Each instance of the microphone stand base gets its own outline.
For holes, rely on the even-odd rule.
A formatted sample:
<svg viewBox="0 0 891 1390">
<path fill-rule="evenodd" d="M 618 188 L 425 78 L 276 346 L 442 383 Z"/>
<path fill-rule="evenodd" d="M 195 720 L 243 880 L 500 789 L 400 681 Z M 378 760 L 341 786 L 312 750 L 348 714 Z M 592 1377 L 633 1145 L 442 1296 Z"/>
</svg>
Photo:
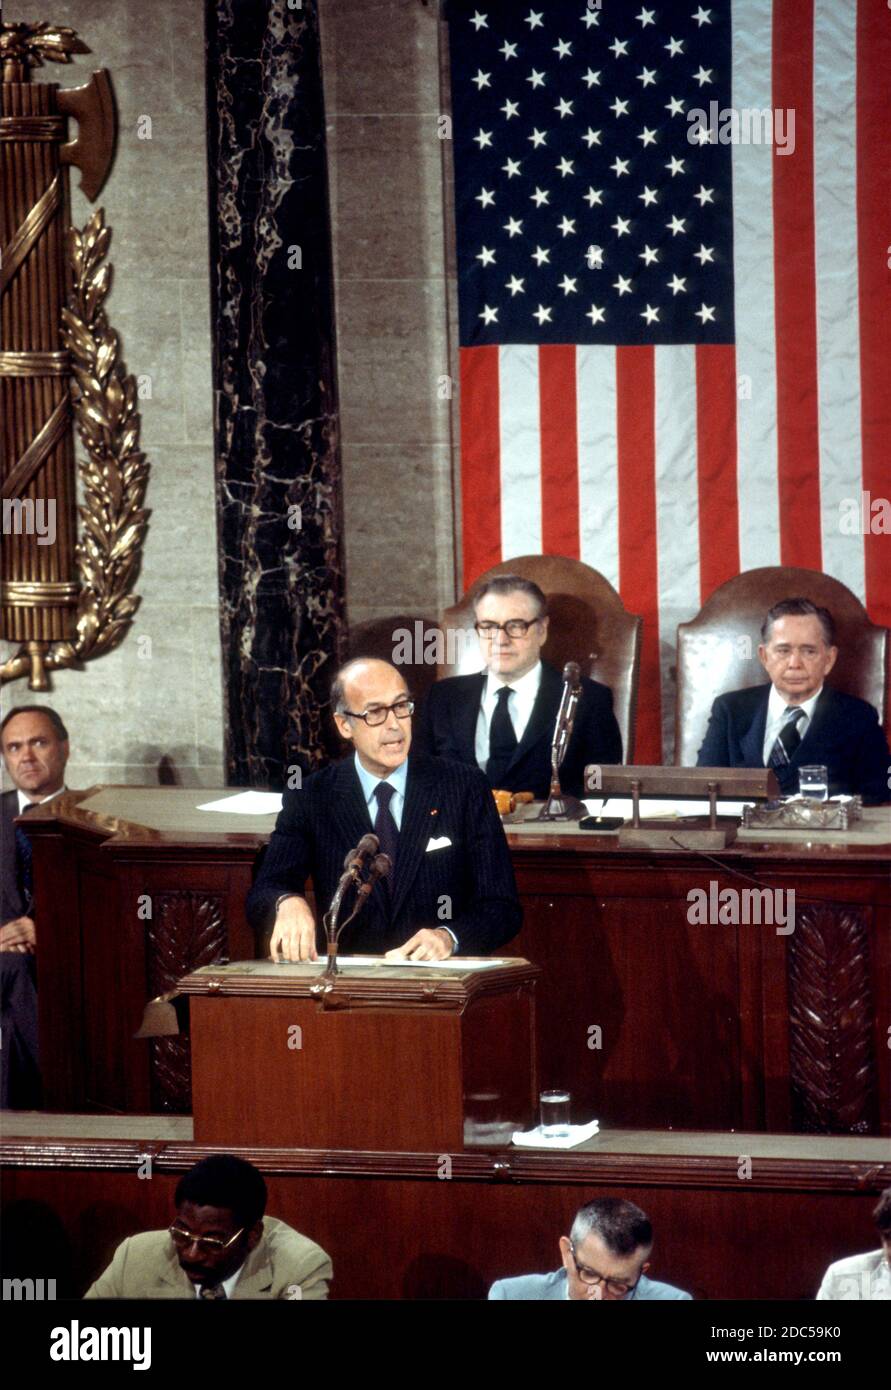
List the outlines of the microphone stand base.
<svg viewBox="0 0 891 1390">
<path fill-rule="evenodd" d="M 582 815 L 587 814 L 586 810 L 579 799 L 562 793 L 558 795 L 550 795 L 538 815 L 533 818 L 536 822 L 578 821 Z"/>
</svg>

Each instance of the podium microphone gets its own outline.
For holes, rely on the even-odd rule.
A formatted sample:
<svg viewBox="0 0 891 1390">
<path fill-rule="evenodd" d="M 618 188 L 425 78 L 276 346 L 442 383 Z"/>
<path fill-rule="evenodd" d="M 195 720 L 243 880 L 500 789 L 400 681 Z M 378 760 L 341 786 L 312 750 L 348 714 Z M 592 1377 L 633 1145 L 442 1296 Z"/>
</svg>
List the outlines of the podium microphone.
<svg viewBox="0 0 891 1390">
<path fill-rule="evenodd" d="M 353 871 L 361 867 L 372 855 L 377 855 L 379 848 L 379 841 L 377 836 L 369 832 L 362 837 L 357 846 L 349 851 L 344 861 L 344 869 L 354 875 Z"/>
<path fill-rule="evenodd" d="M 364 906 L 376 882 L 388 875 L 391 869 L 391 859 L 379 851 L 379 838 L 370 833 L 362 837 L 357 847 L 346 856 L 345 867 L 330 907 L 323 919 L 327 942 L 327 967 L 323 975 L 329 983 L 337 973 L 337 961 L 338 941 L 342 930 L 351 923 Z M 343 922 L 337 924 L 343 898 L 351 881 L 356 885 L 355 903 L 352 912 Z M 363 868 L 366 864 L 368 869 L 363 878 Z M 368 866 L 367 861 L 373 854 L 374 858 Z"/>
<path fill-rule="evenodd" d="M 580 688 L 581 671 L 579 663 L 572 661 L 568 661 L 563 668 L 564 688 L 562 694 L 561 703 L 556 722 L 554 740 L 556 742 L 562 727 L 570 712 L 570 704 L 573 694 L 577 700 Z"/>
<path fill-rule="evenodd" d="M 365 897 L 369 896 L 376 882 L 388 876 L 392 869 L 392 861 L 386 854 L 380 853 L 375 856 L 368 870 L 368 878 L 358 887 L 358 893 Z"/>
<path fill-rule="evenodd" d="M 567 751 L 572 734 L 577 706 L 582 693 L 580 664 L 569 660 L 563 670 L 564 685 L 560 705 L 555 723 L 551 751 L 551 781 L 548 797 L 536 820 L 541 821 L 568 820 L 578 820 L 584 809 L 577 799 L 563 793 L 560 785 L 559 770 Z"/>
</svg>

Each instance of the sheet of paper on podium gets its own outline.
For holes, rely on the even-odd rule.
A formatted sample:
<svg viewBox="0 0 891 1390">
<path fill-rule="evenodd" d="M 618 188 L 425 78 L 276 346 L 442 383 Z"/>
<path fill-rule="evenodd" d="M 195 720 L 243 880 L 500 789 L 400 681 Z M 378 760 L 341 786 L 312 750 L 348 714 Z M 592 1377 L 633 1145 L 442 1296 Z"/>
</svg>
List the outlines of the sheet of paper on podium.
<svg viewBox="0 0 891 1390">
<path fill-rule="evenodd" d="M 282 808 L 282 794 L 249 790 L 198 805 L 197 810 L 248 815 L 255 815 L 277 814 Z"/>
<path fill-rule="evenodd" d="M 457 956 L 439 960 L 388 959 L 382 956 L 338 956 L 338 966 L 358 966 L 417 967 L 471 971 L 503 966 L 509 962 L 502 958 L 477 958 Z"/>
</svg>

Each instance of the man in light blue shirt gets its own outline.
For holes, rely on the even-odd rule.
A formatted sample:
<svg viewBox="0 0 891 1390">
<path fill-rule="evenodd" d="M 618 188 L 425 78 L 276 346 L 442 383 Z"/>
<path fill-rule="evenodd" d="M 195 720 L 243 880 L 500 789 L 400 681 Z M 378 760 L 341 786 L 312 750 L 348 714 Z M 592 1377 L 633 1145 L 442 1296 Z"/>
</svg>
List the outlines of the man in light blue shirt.
<svg viewBox="0 0 891 1390">
<path fill-rule="evenodd" d="M 408 769 L 407 761 L 383 778 L 365 768 L 357 751 L 354 755 L 355 767 L 372 822 L 377 812 L 376 790 L 382 781 L 393 788 L 393 795 L 389 802 L 389 809 L 398 829 L 401 829 Z"/>
<path fill-rule="evenodd" d="M 408 773 L 408 761 L 404 762 L 397 768 L 382 779 L 364 766 L 357 750 L 354 756 L 355 768 L 372 823 L 374 822 L 378 808 L 378 797 L 377 790 L 382 782 L 393 789 L 393 794 L 389 801 L 389 810 L 395 823 L 397 830 L 401 830 Z M 439 924 L 440 930 L 448 934 L 456 951 L 458 946 L 457 936 L 445 922 Z"/>
<path fill-rule="evenodd" d="M 652 1225 L 643 1211 L 633 1203 L 619 1198 L 602 1198 L 587 1204 L 577 1213 L 569 1235 L 559 1239 L 563 1268 L 553 1273 L 527 1275 L 499 1280 L 490 1288 L 489 1300 L 555 1301 L 572 1300 L 607 1301 L 636 1300 L 689 1301 L 692 1295 L 672 1285 L 647 1278 L 653 1239 Z"/>
</svg>

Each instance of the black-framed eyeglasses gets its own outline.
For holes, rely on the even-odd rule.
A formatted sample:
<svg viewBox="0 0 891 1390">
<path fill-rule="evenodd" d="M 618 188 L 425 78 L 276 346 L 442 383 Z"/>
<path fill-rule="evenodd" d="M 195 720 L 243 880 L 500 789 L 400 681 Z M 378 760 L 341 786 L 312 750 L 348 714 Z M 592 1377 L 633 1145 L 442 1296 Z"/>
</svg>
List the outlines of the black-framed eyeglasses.
<svg viewBox="0 0 891 1390">
<path fill-rule="evenodd" d="M 369 727 L 374 727 L 384 724 L 391 712 L 395 713 L 398 719 L 407 719 L 411 717 L 415 708 L 415 701 L 408 699 L 402 699 L 388 706 L 375 706 L 363 713 L 344 710 L 339 712 L 346 717 L 363 719 Z"/>
<path fill-rule="evenodd" d="M 497 632 L 502 631 L 511 639 L 525 638 L 529 629 L 537 623 L 540 619 L 529 620 L 513 619 L 501 624 L 489 621 L 475 622 L 474 627 L 479 637 L 488 641 L 493 640 Z"/>
<path fill-rule="evenodd" d="M 201 1252 L 208 1254 L 218 1254 L 229 1248 L 247 1228 L 242 1227 L 230 1238 L 225 1241 L 218 1237 L 200 1235 L 180 1226 L 172 1225 L 168 1229 L 171 1238 L 176 1246 L 181 1249 L 188 1248 L 194 1243 Z"/>
<path fill-rule="evenodd" d="M 608 1292 L 619 1298 L 627 1296 L 639 1283 L 642 1271 L 638 1273 L 637 1278 L 632 1282 L 607 1277 L 584 1265 L 579 1265 L 573 1245 L 570 1241 L 570 1249 L 577 1274 L 582 1283 L 588 1286 L 603 1284 Z"/>
</svg>

